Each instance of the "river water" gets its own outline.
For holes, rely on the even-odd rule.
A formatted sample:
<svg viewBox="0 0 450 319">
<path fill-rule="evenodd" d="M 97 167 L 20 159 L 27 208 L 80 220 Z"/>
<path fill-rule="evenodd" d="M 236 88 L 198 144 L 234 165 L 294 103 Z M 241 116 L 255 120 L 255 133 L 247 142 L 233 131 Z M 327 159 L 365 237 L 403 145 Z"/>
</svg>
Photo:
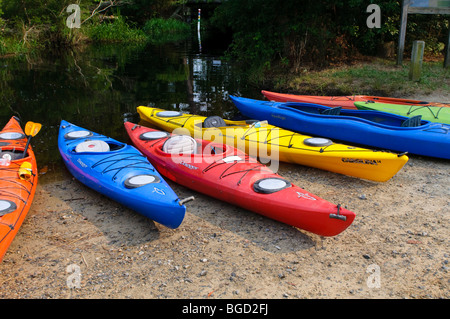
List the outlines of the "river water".
<svg viewBox="0 0 450 319">
<path fill-rule="evenodd" d="M 80 126 L 125 142 L 129 141 L 123 126 L 124 119 L 139 122 L 139 116 L 136 111 L 136 106 L 145 105 L 203 115 L 219 115 L 225 118 L 232 118 L 240 114 L 229 99 L 229 94 L 237 94 L 249 97 L 261 98 L 260 90 L 247 85 L 239 70 L 230 62 L 222 58 L 226 45 L 216 38 L 212 37 L 199 41 L 195 36 L 176 43 L 128 45 L 91 45 L 80 47 L 73 51 L 49 57 L 23 56 L 0 59 L 0 126 L 2 126 L 14 115 L 21 119 L 24 126 L 27 121 L 39 122 L 43 125 L 41 131 L 31 142 L 37 156 L 38 166 L 42 175 L 59 175 L 64 168 L 57 145 L 59 123 L 63 119 Z"/>
</svg>

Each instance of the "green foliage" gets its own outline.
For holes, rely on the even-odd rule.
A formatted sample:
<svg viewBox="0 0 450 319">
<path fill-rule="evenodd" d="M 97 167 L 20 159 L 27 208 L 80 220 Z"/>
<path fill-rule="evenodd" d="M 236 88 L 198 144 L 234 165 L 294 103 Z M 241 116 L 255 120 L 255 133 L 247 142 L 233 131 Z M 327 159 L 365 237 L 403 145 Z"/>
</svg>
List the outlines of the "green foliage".
<svg viewBox="0 0 450 319">
<path fill-rule="evenodd" d="M 44 50 L 63 47 L 69 45 L 70 40 L 65 33 L 65 13 L 64 8 L 73 1 L 69 0 L 23 0 L 19 1 L 13 0 L 3 0 L 0 2 L 3 21 L 3 27 L 2 42 L 3 48 L 1 53 L 12 53 L 31 52 L 39 50 Z"/>
<path fill-rule="evenodd" d="M 75 1 L 71 0 L 3 0 L 0 4 L 2 6 L 3 18 L 16 23 L 21 21 L 27 25 L 46 24 L 53 24 L 60 19 L 60 15 L 63 8 Z"/>
<path fill-rule="evenodd" d="M 186 0 L 133 0 L 126 5 L 121 7 L 121 13 L 136 22 L 140 24 L 144 24 L 147 20 L 152 19 L 156 17 L 168 17 L 172 14 L 174 10 L 174 6 L 179 5 Z"/>
<path fill-rule="evenodd" d="M 22 44 L 20 42 L 8 37 L 0 37 L 0 56 L 4 56 L 10 54 L 23 53 L 26 51 Z"/>
<path fill-rule="evenodd" d="M 151 35 L 155 36 L 159 36 L 165 33 L 179 33 L 190 32 L 190 25 L 179 20 L 173 19 L 154 18 L 147 21 L 146 22 L 143 28 L 143 31 Z"/>
<path fill-rule="evenodd" d="M 169 42 L 175 42 L 184 39 L 191 34 L 190 31 L 190 25 L 186 23 L 179 20 L 173 19 L 154 18 L 146 21 L 142 29 L 148 36 L 151 43 L 155 44 Z"/>
<path fill-rule="evenodd" d="M 373 1 L 357 0 L 331 0 L 327 1 L 307 0 L 300 1 L 290 0 L 227 0 L 215 12 L 212 22 L 225 31 L 232 30 L 233 42 L 228 52 L 229 56 L 243 63 L 265 69 L 274 64 L 274 61 L 289 61 L 289 68 L 297 72 L 306 62 L 318 66 L 326 66 L 338 61 L 352 61 L 357 54 L 376 55 L 383 43 L 397 41 L 400 24 L 401 0 L 381 0 L 374 2 L 381 8 L 381 28 L 368 28 L 367 19 L 371 13 L 366 12 L 367 6 Z M 428 52 L 438 52 L 447 33 L 448 23 L 444 17 L 436 15 L 409 15 L 408 21 L 407 44 L 418 38 L 425 39 L 429 48 Z"/>
<path fill-rule="evenodd" d="M 55 52 L 68 47 L 72 47 L 81 41 L 90 40 L 97 42 L 142 42 L 150 40 L 159 42 L 178 37 L 182 34 L 186 35 L 189 28 L 188 24 L 172 19 L 165 20 L 161 18 L 152 19 L 156 16 L 163 16 L 165 12 L 173 12 L 173 6 L 180 4 L 180 0 L 134 0 L 130 2 L 126 1 L 121 5 L 112 7 L 98 14 L 93 11 L 101 1 L 97 0 L 85 1 L 61 0 L 0 0 L 0 13 L 3 17 L 0 21 L 0 28 L 8 30 L 0 35 L 0 55 L 22 52 L 28 50 L 39 50 L 49 52 Z M 81 7 L 81 29 L 71 29 L 66 26 L 66 20 L 69 15 L 65 10 L 68 5 L 77 2 Z"/>
<path fill-rule="evenodd" d="M 91 39 L 96 42 L 142 42 L 147 40 L 147 37 L 143 31 L 137 28 L 130 26 L 125 20 L 125 18 L 119 15 L 120 16 L 115 17 L 112 22 L 105 21 L 101 23 L 94 23 L 90 25 L 83 26 L 83 32 Z"/>
</svg>

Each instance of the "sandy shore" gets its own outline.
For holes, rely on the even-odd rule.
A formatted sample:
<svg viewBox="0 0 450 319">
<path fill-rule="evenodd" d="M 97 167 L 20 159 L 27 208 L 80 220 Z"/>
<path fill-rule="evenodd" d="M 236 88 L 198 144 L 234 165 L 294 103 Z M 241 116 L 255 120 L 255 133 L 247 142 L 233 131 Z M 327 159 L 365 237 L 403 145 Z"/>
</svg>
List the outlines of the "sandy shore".
<svg viewBox="0 0 450 319">
<path fill-rule="evenodd" d="M 414 298 L 450 298 L 449 261 L 450 161 L 411 155 L 409 161 L 401 171 L 388 182 L 376 183 L 297 165 L 281 164 L 278 173 L 303 188 L 331 202 L 345 205 L 357 214 L 355 221 L 346 231 L 336 237 L 326 238 L 302 231 L 171 183 L 176 193 L 182 198 L 194 195 L 197 200 L 187 203 L 188 212 L 181 226 L 176 231 L 157 224 L 89 189 L 74 179 L 63 166 L 42 175 L 31 210 L 0 266 L 0 298 L 50 299 L 133 298 L 158 299 L 239 299 L 256 298 L 267 299 L 382 298 L 391 299 Z"/>
</svg>

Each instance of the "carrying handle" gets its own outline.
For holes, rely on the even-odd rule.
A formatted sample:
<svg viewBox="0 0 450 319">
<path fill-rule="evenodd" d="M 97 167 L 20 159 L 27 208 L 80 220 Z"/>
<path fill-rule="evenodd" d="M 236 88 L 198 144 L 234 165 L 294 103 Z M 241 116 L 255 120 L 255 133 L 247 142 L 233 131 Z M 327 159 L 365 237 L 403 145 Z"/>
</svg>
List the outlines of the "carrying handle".
<svg viewBox="0 0 450 319">
<path fill-rule="evenodd" d="M 189 196 L 191 197 L 188 197 L 179 201 L 180 206 L 181 206 L 185 203 L 193 200 L 196 198 L 193 196 Z"/>
</svg>

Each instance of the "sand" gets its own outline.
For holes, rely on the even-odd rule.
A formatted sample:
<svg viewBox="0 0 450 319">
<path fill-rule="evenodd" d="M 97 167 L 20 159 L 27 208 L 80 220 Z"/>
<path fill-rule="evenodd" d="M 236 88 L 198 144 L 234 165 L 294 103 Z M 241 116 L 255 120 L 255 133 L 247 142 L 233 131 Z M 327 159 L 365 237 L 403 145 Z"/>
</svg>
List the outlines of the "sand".
<svg viewBox="0 0 450 319">
<path fill-rule="evenodd" d="M 260 299 L 446 299 L 450 297 L 449 282 L 449 257 L 450 161 L 411 155 L 407 164 L 389 181 L 382 184 L 306 167 L 281 163 L 278 173 L 299 186 L 331 202 L 345 205 L 357 214 L 355 221 L 347 230 L 335 237 L 321 237 L 266 218 L 257 214 L 195 192 L 170 182 L 180 198 L 195 196 L 195 200 L 188 203 L 186 217 L 178 229 L 169 229 L 150 220 L 89 189 L 73 178 L 63 166 L 54 168 L 41 175 L 32 208 L 0 266 L 0 299 L 180 299 Z"/>
</svg>

